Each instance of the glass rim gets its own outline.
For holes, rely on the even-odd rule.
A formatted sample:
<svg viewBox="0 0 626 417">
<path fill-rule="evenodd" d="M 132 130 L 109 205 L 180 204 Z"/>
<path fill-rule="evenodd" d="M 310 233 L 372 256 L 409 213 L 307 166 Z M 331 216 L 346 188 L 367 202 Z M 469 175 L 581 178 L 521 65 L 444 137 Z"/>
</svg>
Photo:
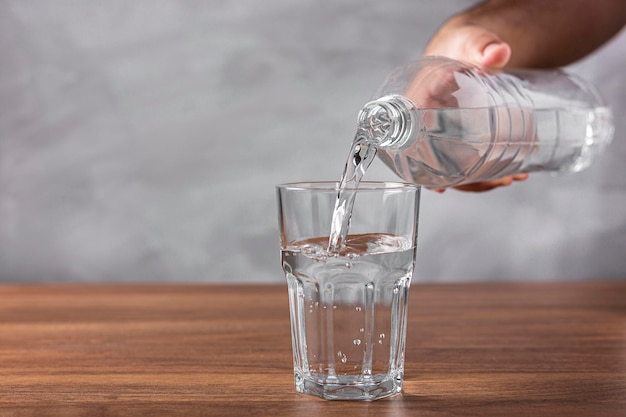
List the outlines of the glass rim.
<svg viewBox="0 0 626 417">
<path fill-rule="evenodd" d="M 346 187 L 345 190 L 370 191 L 416 191 L 422 188 L 418 185 L 404 182 L 384 181 L 361 181 L 357 187 Z M 335 192 L 339 190 L 339 181 L 302 181 L 300 182 L 289 182 L 276 185 L 276 188 L 280 190 L 297 191 L 323 191 L 327 192 L 330 191 Z"/>
</svg>

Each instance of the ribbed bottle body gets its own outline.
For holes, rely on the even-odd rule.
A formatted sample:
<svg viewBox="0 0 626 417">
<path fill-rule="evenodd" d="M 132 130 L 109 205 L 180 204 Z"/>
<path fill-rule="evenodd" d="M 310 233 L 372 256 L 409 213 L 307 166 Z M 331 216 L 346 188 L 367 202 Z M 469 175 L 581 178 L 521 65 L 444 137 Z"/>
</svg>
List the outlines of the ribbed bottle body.
<svg viewBox="0 0 626 417">
<path fill-rule="evenodd" d="M 576 172 L 586 167 L 611 142 L 613 130 L 611 113 L 591 86 L 578 78 L 559 71 L 524 71 L 489 73 L 453 60 L 442 58 L 425 58 L 395 70 L 377 92 L 373 103 L 404 103 L 404 123 L 387 120 L 381 126 L 388 126 L 387 137 L 377 145 L 379 157 L 404 180 L 430 187 L 444 187 L 494 179 L 513 174 L 533 171 Z M 389 139 L 391 132 L 397 136 L 397 141 Z M 394 115 L 385 114 L 382 118 L 393 119 Z M 397 126 L 408 126 L 411 130 L 402 130 Z M 380 126 L 370 120 L 368 126 L 375 125 Z M 369 114 L 379 114 L 370 110 Z"/>
</svg>

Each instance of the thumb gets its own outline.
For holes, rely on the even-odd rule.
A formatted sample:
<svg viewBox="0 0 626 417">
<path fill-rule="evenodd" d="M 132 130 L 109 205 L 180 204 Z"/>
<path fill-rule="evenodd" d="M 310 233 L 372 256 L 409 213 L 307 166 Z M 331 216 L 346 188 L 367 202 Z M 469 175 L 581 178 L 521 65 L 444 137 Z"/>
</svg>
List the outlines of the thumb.
<svg viewBox="0 0 626 417">
<path fill-rule="evenodd" d="M 507 65 L 511 56 L 511 49 L 509 45 L 501 40 L 496 34 L 481 27 L 472 25 L 449 28 L 436 35 L 432 40 L 426 50 L 426 55 L 440 55 L 468 62 L 477 66 L 485 68 L 501 68 Z"/>
<path fill-rule="evenodd" d="M 511 57 L 511 49 L 509 45 L 501 40 L 499 37 L 492 32 L 476 26 L 471 27 L 467 27 L 467 32 L 466 43 L 464 47 L 471 62 L 481 67 L 490 68 L 502 68 L 507 65 Z"/>
<path fill-rule="evenodd" d="M 480 67 L 496 68 L 498 69 L 505 67 L 509 61 L 511 56 L 511 49 L 509 45 L 501 41 L 495 41 L 488 44 L 482 48 L 478 58 Z"/>
</svg>

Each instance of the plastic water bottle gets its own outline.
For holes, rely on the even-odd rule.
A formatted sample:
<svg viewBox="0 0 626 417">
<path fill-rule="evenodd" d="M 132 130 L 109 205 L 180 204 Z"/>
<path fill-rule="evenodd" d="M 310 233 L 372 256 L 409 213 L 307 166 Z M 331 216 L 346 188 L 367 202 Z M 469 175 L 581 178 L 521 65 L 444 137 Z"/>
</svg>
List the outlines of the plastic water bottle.
<svg viewBox="0 0 626 417">
<path fill-rule="evenodd" d="M 380 158 L 404 180 L 429 187 L 444 187 L 494 179 L 509 175 L 536 171 L 577 172 L 588 166 L 612 140 L 614 128 L 611 111 L 603 102 L 593 86 L 579 78 L 561 71 L 516 70 L 504 72 L 488 71 L 457 61 L 440 57 L 427 57 L 398 68 L 391 73 L 376 93 L 374 100 L 366 104 L 359 113 L 357 137 L 375 147 Z"/>
</svg>

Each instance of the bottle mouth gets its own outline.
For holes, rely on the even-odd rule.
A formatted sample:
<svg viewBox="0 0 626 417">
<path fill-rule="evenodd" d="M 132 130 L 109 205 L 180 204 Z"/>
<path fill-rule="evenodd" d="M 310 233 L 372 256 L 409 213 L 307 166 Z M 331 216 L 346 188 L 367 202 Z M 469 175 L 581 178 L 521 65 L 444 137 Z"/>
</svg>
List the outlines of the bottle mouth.
<svg viewBox="0 0 626 417">
<path fill-rule="evenodd" d="M 383 97 L 365 104 L 358 116 L 358 133 L 365 138 L 368 143 L 378 148 L 401 148 L 407 143 L 415 127 L 416 123 L 414 119 L 412 110 L 415 110 L 415 105 L 405 97 L 397 95 Z"/>
</svg>

